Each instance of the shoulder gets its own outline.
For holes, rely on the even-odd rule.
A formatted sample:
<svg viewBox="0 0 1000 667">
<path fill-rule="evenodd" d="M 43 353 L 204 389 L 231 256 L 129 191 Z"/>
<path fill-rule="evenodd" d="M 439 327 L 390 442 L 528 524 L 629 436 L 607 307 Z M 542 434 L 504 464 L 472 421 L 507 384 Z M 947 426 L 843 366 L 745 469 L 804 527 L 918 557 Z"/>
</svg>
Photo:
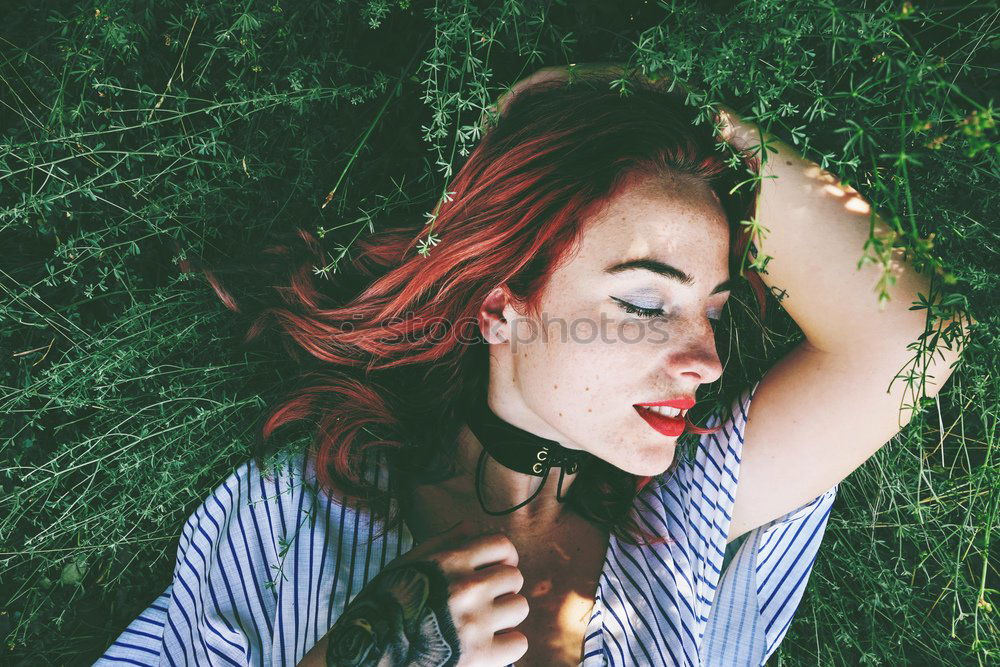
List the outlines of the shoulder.
<svg viewBox="0 0 1000 667">
<path fill-rule="evenodd" d="M 362 503 L 318 486 L 315 470 L 315 459 L 303 452 L 293 451 L 275 454 L 260 465 L 255 459 L 247 460 L 235 469 L 210 495 L 190 518 L 184 533 L 206 537 L 212 547 L 237 563 L 251 563 L 255 572 L 264 577 L 263 587 L 273 592 L 275 598 L 306 586 L 318 585 L 321 578 L 347 579 L 353 582 L 344 589 L 349 598 L 358 585 L 372 578 L 385 563 L 409 545 L 405 531 L 392 530 Z M 369 474 L 385 483 L 385 468 L 373 463 Z"/>
<path fill-rule="evenodd" d="M 265 461 L 263 469 L 255 459 L 245 461 L 234 468 L 204 499 L 184 524 L 179 541 L 175 571 L 175 589 L 193 598 L 222 599 L 243 611 L 259 609 L 269 613 L 277 599 L 282 564 L 289 545 L 310 513 L 312 504 L 303 484 L 301 457 L 286 457 Z"/>
<path fill-rule="evenodd" d="M 189 517 L 182 535 L 182 546 L 188 532 L 209 533 L 240 532 L 240 541 L 258 541 L 277 552 L 284 552 L 298 535 L 339 529 L 343 525 L 379 523 L 364 505 L 318 486 L 315 470 L 315 460 L 304 452 L 292 450 L 273 454 L 260 463 L 252 458 L 241 463 L 210 493 Z M 381 480 L 385 473 L 379 466 L 372 466 L 371 474 Z"/>
<path fill-rule="evenodd" d="M 409 546 L 396 535 L 382 535 L 379 524 L 364 507 L 317 489 L 311 461 L 304 453 L 274 455 L 261 466 L 253 458 L 239 465 L 213 490 L 186 522 L 180 540 L 163 647 L 168 655 L 188 655 L 213 665 L 207 654 L 236 650 L 244 654 L 265 656 L 273 664 L 294 664 L 329 629 L 351 598 L 392 558 Z"/>
<path fill-rule="evenodd" d="M 310 460 L 303 454 L 279 454 L 260 463 L 251 458 L 236 467 L 209 493 L 185 522 L 179 542 L 173 579 L 167 589 L 130 625 L 97 664 L 173 664 L 226 665 L 297 664 L 308 649 L 326 633 L 350 600 L 388 561 L 410 545 L 394 533 L 381 538 L 373 529 L 370 514 L 363 508 L 317 490 Z"/>
<path fill-rule="evenodd" d="M 304 501 L 308 494 L 304 493 L 301 456 L 287 456 L 266 462 L 263 468 L 252 458 L 234 468 L 202 502 L 189 517 L 182 532 L 181 546 L 185 546 L 185 541 L 232 537 L 231 533 L 239 533 L 240 542 L 254 540 L 276 548 L 282 531 L 276 530 L 294 520 L 303 508 Z M 234 544 L 234 550 L 239 550 L 239 544 Z"/>
</svg>

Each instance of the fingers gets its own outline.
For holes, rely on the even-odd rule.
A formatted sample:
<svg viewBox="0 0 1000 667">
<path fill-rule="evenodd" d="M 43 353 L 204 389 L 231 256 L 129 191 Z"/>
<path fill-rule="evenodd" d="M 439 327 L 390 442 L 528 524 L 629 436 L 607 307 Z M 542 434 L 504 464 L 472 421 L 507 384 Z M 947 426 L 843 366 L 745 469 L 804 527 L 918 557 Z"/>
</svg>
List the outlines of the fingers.
<svg viewBox="0 0 1000 667">
<path fill-rule="evenodd" d="M 530 610 L 528 601 L 524 596 L 517 593 L 510 593 L 498 597 L 494 602 L 493 620 L 498 631 L 516 627 L 526 619 Z"/>
<path fill-rule="evenodd" d="M 498 564 L 476 571 L 471 575 L 453 581 L 449 588 L 449 595 L 454 611 L 458 614 L 470 613 L 493 604 L 496 598 L 517 594 L 523 585 L 524 579 L 519 569 L 505 564 Z M 501 625 L 491 628 L 493 631 L 514 626 L 510 625 Z"/>
<path fill-rule="evenodd" d="M 524 577 L 519 568 L 503 563 L 499 563 L 476 571 L 470 578 L 482 582 L 487 592 L 494 598 L 507 594 L 519 592 L 524 584 Z"/>
<path fill-rule="evenodd" d="M 528 648 L 525 634 L 512 630 L 528 616 L 528 600 L 519 593 L 524 584 L 524 578 L 517 566 L 519 558 L 516 547 L 507 536 L 499 533 L 485 534 L 472 522 L 462 521 L 420 543 L 403 556 L 399 557 L 378 577 L 391 577 L 390 571 L 395 567 L 396 579 L 383 580 L 384 587 L 406 582 L 415 572 L 431 575 L 431 586 L 442 592 L 446 589 L 447 602 L 435 612 L 451 619 L 466 659 L 458 664 L 481 665 L 508 665 L 523 657 Z"/>
<path fill-rule="evenodd" d="M 479 534 L 469 521 L 463 521 L 448 529 L 429 538 L 412 549 L 399 559 L 401 563 L 430 558 L 437 561 L 446 573 L 464 574 L 479 568 L 497 563 L 504 563 L 516 567 L 518 563 L 518 555 L 515 547 L 509 538 L 502 534 Z"/>
<path fill-rule="evenodd" d="M 492 657 L 496 664 L 501 664 L 506 665 L 513 664 L 527 653 L 528 643 L 526 636 L 522 633 L 512 629 L 511 631 L 495 634 L 492 645 Z"/>
<path fill-rule="evenodd" d="M 445 571 L 467 572 L 486 566 L 501 563 L 515 567 L 518 565 L 518 556 L 515 546 L 508 537 L 502 534 L 491 534 L 477 537 L 454 549 L 439 554 L 439 561 Z"/>
</svg>

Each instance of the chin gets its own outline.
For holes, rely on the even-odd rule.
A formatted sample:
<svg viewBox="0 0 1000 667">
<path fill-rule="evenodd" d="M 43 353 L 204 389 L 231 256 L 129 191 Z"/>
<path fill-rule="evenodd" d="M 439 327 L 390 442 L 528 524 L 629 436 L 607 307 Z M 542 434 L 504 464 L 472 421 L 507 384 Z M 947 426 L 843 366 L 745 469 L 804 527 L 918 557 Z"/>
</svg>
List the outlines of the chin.
<svg viewBox="0 0 1000 667">
<path fill-rule="evenodd" d="M 650 477 L 662 474 L 669 468 L 674 459 L 675 453 L 675 444 L 665 446 L 661 444 L 653 448 L 638 451 L 627 459 L 614 465 L 624 471 L 639 476 Z"/>
</svg>

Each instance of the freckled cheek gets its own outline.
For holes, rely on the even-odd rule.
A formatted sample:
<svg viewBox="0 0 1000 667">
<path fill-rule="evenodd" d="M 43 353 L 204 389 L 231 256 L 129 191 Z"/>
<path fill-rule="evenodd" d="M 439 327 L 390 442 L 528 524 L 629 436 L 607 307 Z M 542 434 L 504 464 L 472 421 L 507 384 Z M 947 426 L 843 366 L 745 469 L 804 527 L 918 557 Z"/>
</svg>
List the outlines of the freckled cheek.
<svg viewBox="0 0 1000 667">
<path fill-rule="evenodd" d="M 609 383 L 618 381 L 621 364 L 610 357 L 608 347 L 597 342 L 582 344 L 551 337 L 547 344 L 537 344 L 517 350 L 514 362 L 515 381 L 528 401 L 553 416 L 562 419 L 575 419 L 600 412 L 599 405 L 608 399 Z"/>
<path fill-rule="evenodd" d="M 641 386 L 643 373 L 630 362 L 616 345 L 609 345 L 595 342 L 589 345 L 566 346 L 558 364 L 554 366 L 551 385 L 553 402 L 557 405 L 562 418 L 571 417 L 583 436 L 604 438 L 620 429 L 622 420 L 628 418 L 632 400 Z"/>
<path fill-rule="evenodd" d="M 644 397 L 643 386 L 650 375 L 650 365 L 655 363 L 655 355 L 664 348 L 666 325 L 661 321 L 658 327 L 651 326 L 651 322 L 605 318 L 608 322 L 603 330 L 577 323 L 575 328 L 550 327 L 547 340 L 543 340 L 537 331 L 533 339 L 525 339 L 514 348 L 516 381 L 527 399 L 556 418 L 567 421 L 564 426 L 571 427 L 574 422 L 582 433 L 591 432 L 590 437 L 598 436 L 595 430 L 601 431 L 604 437 L 619 430 L 623 421 L 632 418 L 631 403 Z M 592 321 L 600 322 L 600 317 L 592 317 Z"/>
<path fill-rule="evenodd" d="M 549 373 L 567 376 L 562 385 L 577 388 L 581 381 L 572 378 L 587 378 L 587 383 L 613 391 L 634 387 L 637 381 L 648 374 L 648 368 L 671 342 L 667 323 L 618 319 L 609 321 L 602 329 L 580 325 L 569 331 L 550 336 L 548 341 L 531 351 L 532 360 L 547 368 Z"/>
<path fill-rule="evenodd" d="M 668 324 L 661 320 L 643 321 L 628 320 L 617 322 L 609 331 L 608 355 L 616 357 L 619 364 L 631 366 L 635 373 L 641 373 L 651 364 L 656 364 L 658 359 L 673 343 L 674 336 Z"/>
</svg>

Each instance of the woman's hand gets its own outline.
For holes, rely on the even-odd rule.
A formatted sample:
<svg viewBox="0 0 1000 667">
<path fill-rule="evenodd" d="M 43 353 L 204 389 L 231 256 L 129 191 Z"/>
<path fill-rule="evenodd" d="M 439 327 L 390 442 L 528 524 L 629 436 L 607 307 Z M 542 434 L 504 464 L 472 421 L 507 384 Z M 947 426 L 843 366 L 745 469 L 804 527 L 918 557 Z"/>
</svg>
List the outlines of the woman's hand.
<svg viewBox="0 0 1000 667">
<path fill-rule="evenodd" d="M 518 593 L 523 583 L 515 547 L 505 535 L 496 534 L 473 537 L 463 523 L 416 547 L 391 563 L 362 589 L 323 639 L 312 648 L 299 665 L 368 666 L 425 665 L 429 667 L 503 666 L 513 663 L 527 652 L 527 640 L 524 634 L 513 629 L 528 615 L 527 599 Z"/>
<path fill-rule="evenodd" d="M 724 141 L 741 153 L 760 154 L 760 146 L 765 140 L 761 135 L 759 127 L 740 118 L 736 112 L 727 106 L 717 103 L 717 111 L 714 117 L 714 121 L 719 130 L 716 136 L 718 141 Z"/>
</svg>

